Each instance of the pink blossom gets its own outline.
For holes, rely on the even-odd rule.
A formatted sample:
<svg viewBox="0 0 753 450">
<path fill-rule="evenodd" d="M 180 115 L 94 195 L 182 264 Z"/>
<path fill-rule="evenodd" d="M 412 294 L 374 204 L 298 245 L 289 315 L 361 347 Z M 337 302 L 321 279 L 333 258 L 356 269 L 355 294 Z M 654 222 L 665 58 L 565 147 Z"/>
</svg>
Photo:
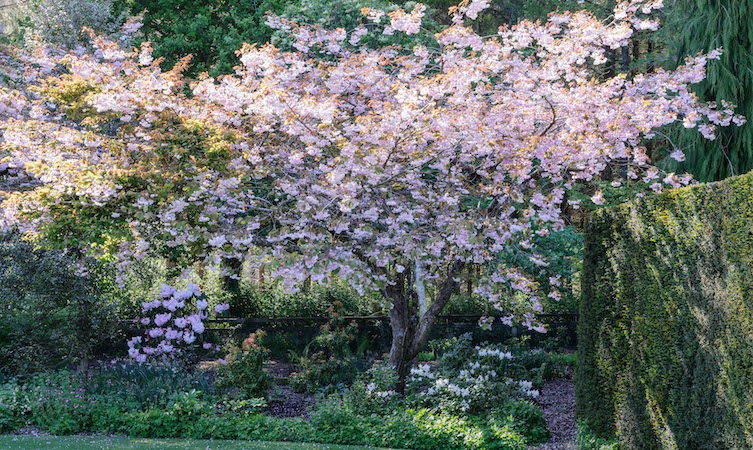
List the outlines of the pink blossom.
<svg viewBox="0 0 753 450">
<path fill-rule="evenodd" d="M 167 309 L 172 312 L 176 311 L 177 307 L 178 309 L 179 302 L 173 298 L 171 298 L 167 300 L 163 300 L 162 305 Z"/>
<path fill-rule="evenodd" d="M 153 328 L 148 331 L 148 335 L 153 338 L 156 338 L 161 336 L 164 334 L 164 330 L 161 328 Z"/>
<path fill-rule="evenodd" d="M 205 328 L 203 323 L 199 321 L 200 322 L 192 322 L 191 324 L 193 329 L 196 333 L 200 334 L 204 332 Z"/>
<path fill-rule="evenodd" d="M 143 310 L 144 312 L 148 312 L 150 310 L 160 306 L 161 302 L 157 300 L 149 302 L 143 302 L 142 304 Z"/>
<path fill-rule="evenodd" d="M 191 344 L 196 340 L 196 336 L 192 332 L 186 331 L 183 335 L 183 341 L 187 344 Z"/>
<path fill-rule="evenodd" d="M 685 161 L 685 153 L 682 152 L 682 150 L 676 150 L 671 153 L 670 153 L 669 157 L 677 161 Z"/>
<path fill-rule="evenodd" d="M 173 340 L 177 339 L 181 336 L 181 332 L 172 328 L 168 328 L 165 332 L 165 339 L 169 340 Z"/>
<path fill-rule="evenodd" d="M 160 327 L 162 326 L 169 321 L 171 317 L 171 313 L 164 313 L 162 314 L 157 314 L 154 319 L 155 326 L 156 325 Z"/>
<path fill-rule="evenodd" d="M 173 345 L 169 344 L 165 341 L 164 341 L 159 344 L 157 350 L 164 353 L 169 353 L 173 351 L 175 347 Z"/>
<path fill-rule="evenodd" d="M 168 298 L 175 294 L 175 288 L 164 283 L 161 287 L 160 293 L 160 297 L 163 298 Z"/>
</svg>

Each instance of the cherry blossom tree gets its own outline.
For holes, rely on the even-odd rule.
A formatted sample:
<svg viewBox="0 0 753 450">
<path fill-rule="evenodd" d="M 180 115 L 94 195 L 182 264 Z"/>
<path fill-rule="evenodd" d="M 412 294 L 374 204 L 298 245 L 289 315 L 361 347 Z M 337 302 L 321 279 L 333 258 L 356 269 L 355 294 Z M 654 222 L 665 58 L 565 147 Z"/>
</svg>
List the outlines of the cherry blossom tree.
<svg viewBox="0 0 753 450">
<path fill-rule="evenodd" d="M 8 161 L 22 167 L 40 183 L 36 188 L 11 192 L 2 203 L 4 225 L 17 227 L 29 237 L 83 248 L 122 267 L 153 252 L 182 263 L 187 274 L 195 261 L 219 268 L 224 260 L 274 261 L 274 274 L 292 288 L 307 278 L 320 282 L 342 277 L 361 290 L 380 290 L 389 303 L 393 337 L 389 360 L 403 381 L 468 263 L 487 267 L 476 291 L 511 315 L 504 320 L 544 331 L 533 315 L 541 309 L 539 288 L 520 268 L 500 263 L 499 253 L 514 248 L 537 265 L 547 265 L 530 242 L 534 232 L 543 235 L 563 227 L 562 209 L 580 206 L 568 196 L 574 185 L 597 178 L 612 161 L 628 162 L 628 178 L 657 190 L 689 183 L 691 177 L 662 173 L 650 165 L 641 143 L 677 120 L 713 139 L 715 127 L 743 123 L 727 104 L 700 104 L 688 86 L 703 79 L 705 64 L 720 52 L 694 56 L 674 72 L 658 71 L 628 79 L 623 75 L 602 79 L 597 76 L 607 50 L 623 47 L 635 29 L 656 28 L 648 13 L 661 6 L 661 0 L 620 2 L 609 22 L 600 22 L 586 12 L 553 14 L 545 24 L 524 22 L 487 37 L 478 36 L 465 22 L 476 17 L 489 2 L 466 0 L 450 11 L 455 24 L 435 36 L 436 47 L 372 49 L 358 45 L 367 27 L 329 30 L 269 17 L 269 24 L 292 34 L 297 52 L 283 52 L 273 46 L 245 46 L 238 52 L 242 63 L 234 75 L 189 82 L 181 77 L 181 64 L 163 73 L 146 43 L 135 51 L 105 38 L 93 38 L 94 52 L 25 55 L 5 50 L 5 64 L 15 69 L 0 91 L 4 152 Z M 424 7 L 418 4 L 410 11 L 363 10 L 364 16 L 385 33 L 419 33 Z M 418 291 L 430 298 L 419 310 Z M 139 26 L 129 21 L 124 33 Z M 591 201 L 604 202 L 598 191 Z"/>
</svg>

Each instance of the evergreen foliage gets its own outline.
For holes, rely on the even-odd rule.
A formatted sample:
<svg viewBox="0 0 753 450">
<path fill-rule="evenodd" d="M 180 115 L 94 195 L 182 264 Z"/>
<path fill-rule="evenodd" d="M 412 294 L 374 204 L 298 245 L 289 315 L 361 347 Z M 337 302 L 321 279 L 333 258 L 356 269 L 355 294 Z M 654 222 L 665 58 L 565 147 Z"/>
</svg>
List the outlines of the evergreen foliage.
<svg viewBox="0 0 753 450">
<path fill-rule="evenodd" d="M 236 2 L 225 0 L 213 0 L 205 2 L 199 2 L 188 0 L 128 0 L 132 14 L 138 14 L 145 10 L 143 31 L 147 40 L 151 41 L 154 48 L 154 56 L 165 58 L 163 68 L 170 68 L 179 60 L 188 55 L 193 55 L 188 73 L 193 76 L 205 71 L 214 76 L 231 73 L 239 61 L 235 53 L 245 43 L 265 43 L 269 41 L 273 30 L 266 25 L 264 18 L 268 10 L 279 14 L 287 2 L 280 0 L 256 0 Z"/>
<path fill-rule="evenodd" d="M 753 447 L 753 403 L 749 400 L 753 387 L 753 236 L 753 173 L 716 183 L 681 189 L 615 208 L 596 211 L 590 219 L 585 241 L 583 283 L 579 330 L 579 354 L 576 378 L 577 415 L 603 437 L 617 432 L 622 449 L 736 449 Z"/>
<path fill-rule="evenodd" d="M 92 348 L 112 338 L 115 332 L 109 320 L 112 290 L 106 281 L 108 275 L 94 266 L 88 274 L 82 273 L 82 261 L 60 252 L 45 250 L 21 240 L 15 234 L 2 234 L 0 238 L 0 377 L 26 375 L 38 371 L 70 366 L 86 357 Z"/>
<path fill-rule="evenodd" d="M 743 115 L 749 120 L 743 127 L 728 127 L 718 130 L 718 137 L 712 141 L 704 139 L 694 130 L 675 129 L 673 138 L 674 144 L 685 150 L 686 160 L 675 168 L 681 172 L 688 171 L 701 181 L 714 181 L 753 170 L 753 29 L 751 25 L 750 12 L 753 8 L 753 0 L 677 0 L 668 8 L 667 25 L 668 36 L 678 35 L 670 45 L 670 52 L 675 59 L 669 63 L 673 68 L 683 64 L 685 57 L 720 47 L 724 50 L 720 60 L 708 66 L 706 78 L 693 89 L 703 101 L 727 101 L 736 105 L 736 113 Z"/>
</svg>

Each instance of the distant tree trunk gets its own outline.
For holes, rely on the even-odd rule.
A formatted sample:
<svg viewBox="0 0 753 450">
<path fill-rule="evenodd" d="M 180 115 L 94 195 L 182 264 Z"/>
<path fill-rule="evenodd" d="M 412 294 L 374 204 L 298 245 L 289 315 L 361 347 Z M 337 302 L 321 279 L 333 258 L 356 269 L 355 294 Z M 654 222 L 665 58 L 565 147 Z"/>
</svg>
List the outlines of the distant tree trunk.
<svg viewBox="0 0 753 450">
<path fill-rule="evenodd" d="M 630 55 L 629 49 L 629 45 L 624 45 L 626 46 L 621 47 L 621 66 L 622 72 L 627 74 L 629 72 L 629 68 L 631 60 Z"/>
<path fill-rule="evenodd" d="M 410 300 L 412 287 L 409 282 L 408 272 L 401 273 L 396 276 L 393 284 L 386 287 L 384 293 L 391 302 L 390 319 L 392 330 L 392 342 L 388 362 L 396 370 L 398 377 L 396 392 L 404 394 L 407 380 L 413 361 L 423 349 L 427 341 L 432 328 L 438 316 L 445 307 L 458 284 L 456 280 L 466 265 L 461 261 L 455 261 L 450 266 L 431 304 L 423 315 L 418 318 L 416 308 L 411 305 Z"/>
<path fill-rule="evenodd" d="M 82 375 L 87 376 L 90 363 L 91 351 L 91 347 L 92 329 L 90 317 L 90 297 L 86 295 L 81 298 L 77 299 L 78 304 L 77 313 L 77 343 L 79 360 L 77 370 Z"/>
<path fill-rule="evenodd" d="M 470 296 L 473 294 L 474 274 L 475 270 L 473 265 L 469 265 L 467 268 L 466 273 L 466 285 L 467 295 Z"/>
<path fill-rule="evenodd" d="M 92 352 L 92 343 L 91 298 L 90 286 L 87 284 L 83 293 L 74 299 L 76 307 L 76 350 L 78 354 L 78 362 L 77 369 L 78 373 L 87 376 Z M 79 248 L 68 251 L 70 255 L 83 265 L 85 264 L 83 252 Z"/>
<path fill-rule="evenodd" d="M 234 297 L 238 296 L 240 293 L 240 280 L 242 272 L 242 260 L 234 258 L 226 260 L 226 268 L 230 273 L 229 275 L 225 275 L 222 280 L 223 284 L 223 289 Z"/>
</svg>

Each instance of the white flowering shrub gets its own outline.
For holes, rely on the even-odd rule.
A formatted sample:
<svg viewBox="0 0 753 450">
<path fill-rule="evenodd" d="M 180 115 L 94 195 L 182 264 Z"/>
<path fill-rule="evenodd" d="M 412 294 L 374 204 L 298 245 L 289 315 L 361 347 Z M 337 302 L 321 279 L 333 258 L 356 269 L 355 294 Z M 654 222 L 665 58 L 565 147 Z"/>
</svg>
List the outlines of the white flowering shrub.
<svg viewBox="0 0 753 450">
<path fill-rule="evenodd" d="M 210 317 L 207 298 L 195 284 L 189 283 L 185 289 L 179 291 L 169 285 L 163 285 L 159 299 L 142 303 L 144 316 L 138 319 L 140 324 L 147 327 L 143 336 L 135 336 L 128 341 L 128 355 L 141 364 L 151 358 L 169 359 L 184 355 L 190 350 L 198 349 L 198 337 L 205 332 L 204 320 Z M 227 303 L 216 305 L 212 313 L 220 314 L 230 307 Z M 219 350 L 211 344 L 205 342 L 202 346 L 204 350 Z"/>
<path fill-rule="evenodd" d="M 82 30 L 87 27 L 99 34 L 113 34 L 125 21 L 125 13 L 117 14 L 115 0 L 34 0 L 25 2 L 20 2 L 6 14 L 4 18 L 6 23 L 15 24 L 15 31 L 21 36 L 27 45 L 37 41 L 54 45 L 60 45 L 71 48 L 88 43 L 90 39 L 88 34 Z M 9 31 L 14 27 L 9 26 Z"/>
<path fill-rule="evenodd" d="M 409 389 L 415 399 L 421 406 L 443 410 L 469 414 L 480 414 L 509 399 L 535 399 L 540 394 L 536 387 L 541 381 L 535 372 L 529 372 L 519 363 L 511 350 L 498 346 L 472 346 L 470 334 L 466 334 L 454 340 L 454 345 L 447 349 L 435 368 L 425 363 L 412 368 L 409 380 Z"/>
<path fill-rule="evenodd" d="M 358 378 L 351 387 L 346 398 L 353 409 L 359 413 L 370 414 L 388 411 L 397 405 L 400 400 L 400 396 L 394 391 L 394 387 L 398 379 L 395 369 L 384 363 L 377 363 Z"/>
</svg>

